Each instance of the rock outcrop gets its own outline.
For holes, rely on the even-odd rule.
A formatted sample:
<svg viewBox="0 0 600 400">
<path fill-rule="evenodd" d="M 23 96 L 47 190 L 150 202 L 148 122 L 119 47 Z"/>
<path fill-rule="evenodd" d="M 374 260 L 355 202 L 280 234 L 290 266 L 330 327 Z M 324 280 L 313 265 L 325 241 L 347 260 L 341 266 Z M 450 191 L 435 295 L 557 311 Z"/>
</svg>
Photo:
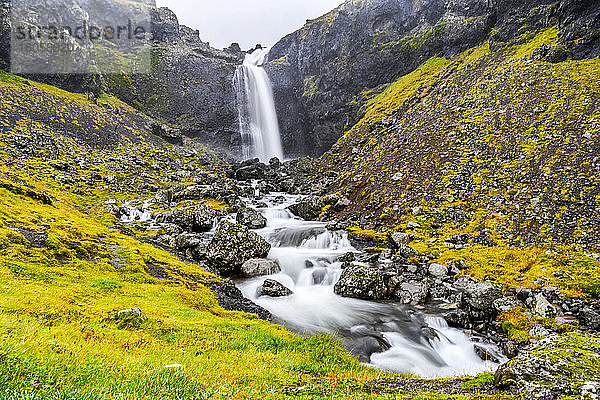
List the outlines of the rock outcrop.
<svg viewBox="0 0 600 400">
<path fill-rule="evenodd" d="M 553 335 L 543 339 L 531 346 L 517 357 L 500 367 L 495 374 L 495 385 L 501 388 L 508 388 L 512 387 L 524 392 L 526 399 L 557 399 L 567 395 L 585 399 L 595 398 L 599 388 L 598 382 L 600 359 L 600 341 L 595 337 L 576 334 L 571 334 L 565 336 Z"/>
<path fill-rule="evenodd" d="M 240 273 L 240 267 L 247 261 L 253 258 L 262 258 L 266 257 L 271 247 L 269 243 L 257 234 L 248 230 L 248 228 L 225 221 L 221 221 L 216 230 L 213 238 L 208 248 L 207 256 L 214 268 L 218 270 L 221 275 L 226 276 L 234 275 Z"/>
</svg>

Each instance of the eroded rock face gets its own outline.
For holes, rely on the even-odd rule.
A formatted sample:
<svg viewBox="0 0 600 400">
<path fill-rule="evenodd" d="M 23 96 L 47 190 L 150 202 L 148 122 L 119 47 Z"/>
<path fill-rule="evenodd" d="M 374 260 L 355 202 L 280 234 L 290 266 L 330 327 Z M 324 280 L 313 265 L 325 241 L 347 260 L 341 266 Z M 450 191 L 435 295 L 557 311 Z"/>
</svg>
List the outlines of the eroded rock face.
<svg viewBox="0 0 600 400">
<path fill-rule="evenodd" d="M 300 30 L 285 37 L 272 48 L 267 70 L 274 84 L 274 93 L 283 132 L 293 132 L 293 137 L 305 139 L 303 144 L 284 138 L 284 142 L 294 143 L 303 147 L 306 153 L 318 154 L 327 150 L 343 133 L 348 122 L 351 127 L 358 116 L 359 104 L 351 105 L 352 99 L 363 90 L 391 82 L 414 69 L 424 61 L 437 54 L 452 56 L 484 39 L 491 27 L 491 11 L 484 0 L 458 1 L 427 0 L 420 2 L 389 0 L 368 0 L 360 2 L 347 1 L 335 10 L 320 18 L 310 21 Z M 420 32 L 427 39 L 415 47 L 407 44 L 415 40 L 414 32 Z"/>
<path fill-rule="evenodd" d="M 239 273 L 241 266 L 247 261 L 254 258 L 265 258 L 270 250 L 271 246 L 267 241 L 257 234 L 248 230 L 245 226 L 235 224 L 225 221 L 221 221 L 216 230 L 213 238 L 208 247 L 207 257 L 220 274 L 224 276 L 230 276 Z"/>
<path fill-rule="evenodd" d="M 502 388 L 514 387 L 524 392 L 527 399 L 544 399 L 553 400 L 565 395 L 582 396 L 583 382 L 597 382 L 600 375 L 600 338 L 573 333 L 565 336 L 552 335 L 545 338 L 532 345 L 516 357 L 499 368 L 495 376 L 495 386 Z"/>
</svg>

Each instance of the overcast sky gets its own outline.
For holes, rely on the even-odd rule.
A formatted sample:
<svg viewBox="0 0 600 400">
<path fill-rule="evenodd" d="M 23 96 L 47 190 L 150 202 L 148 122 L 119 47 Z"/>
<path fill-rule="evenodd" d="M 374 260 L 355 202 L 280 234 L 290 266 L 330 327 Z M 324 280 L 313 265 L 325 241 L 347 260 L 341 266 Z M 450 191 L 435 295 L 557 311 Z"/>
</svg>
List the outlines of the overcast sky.
<svg viewBox="0 0 600 400">
<path fill-rule="evenodd" d="M 167 6 L 177 14 L 180 23 L 199 30 L 201 39 L 210 42 L 213 47 L 220 48 L 228 47 L 232 42 L 238 42 L 243 49 L 249 49 L 259 43 L 270 47 L 279 39 L 303 26 L 306 20 L 315 18 L 322 15 L 338 6 L 344 0 L 157 0 L 158 6 Z"/>
</svg>

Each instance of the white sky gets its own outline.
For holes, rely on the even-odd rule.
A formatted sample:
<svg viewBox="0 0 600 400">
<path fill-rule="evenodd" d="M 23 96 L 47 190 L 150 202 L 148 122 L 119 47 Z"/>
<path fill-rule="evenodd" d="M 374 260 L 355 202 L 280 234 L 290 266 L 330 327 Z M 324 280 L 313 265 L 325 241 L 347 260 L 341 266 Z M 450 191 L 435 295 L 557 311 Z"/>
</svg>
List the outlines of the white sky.
<svg viewBox="0 0 600 400">
<path fill-rule="evenodd" d="M 156 0 L 159 7 L 167 6 L 176 13 L 180 23 L 199 30 L 201 39 L 209 42 L 213 47 L 220 48 L 228 47 L 232 42 L 238 42 L 243 49 L 249 49 L 259 43 L 268 46 L 275 44 L 279 39 L 303 26 L 306 20 L 315 18 L 324 14 L 341 4 L 344 0 Z"/>
</svg>

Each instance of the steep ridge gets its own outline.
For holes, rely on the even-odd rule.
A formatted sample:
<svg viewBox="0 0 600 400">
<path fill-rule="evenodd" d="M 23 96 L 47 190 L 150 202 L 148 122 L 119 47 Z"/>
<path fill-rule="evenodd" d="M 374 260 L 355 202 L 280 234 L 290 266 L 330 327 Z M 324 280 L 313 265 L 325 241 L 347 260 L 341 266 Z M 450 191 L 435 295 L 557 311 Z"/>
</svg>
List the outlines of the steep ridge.
<svg viewBox="0 0 600 400">
<path fill-rule="evenodd" d="M 282 131 L 292 137 L 302 138 L 307 144 L 302 150 L 315 154 L 322 154 L 346 131 L 360 120 L 361 92 L 389 83 L 410 72 L 435 55 L 452 58 L 463 51 L 489 41 L 493 49 L 519 36 L 524 25 L 532 29 L 547 28 L 561 24 L 561 44 L 567 46 L 576 60 L 598 51 L 597 3 L 587 1 L 540 1 L 536 0 L 510 1 L 466 0 L 454 1 L 429 0 L 425 1 L 349 0 L 338 8 L 318 19 L 310 21 L 300 30 L 289 35 L 273 46 L 270 56 L 272 76 Z"/>
<path fill-rule="evenodd" d="M 89 60 L 83 59 L 80 72 L 70 74 L 27 74 L 28 78 L 74 92 L 90 94 L 97 99 L 104 93 L 112 95 L 150 116 L 161 120 L 190 137 L 198 138 L 205 143 L 229 151 L 234 155 L 240 156 L 240 138 L 235 97 L 232 81 L 236 66 L 241 64 L 244 56 L 239 46 L 233 44 L 229 49 L 217 50 L 201 40 L 198 31 L 179 24 L 176 15 L 167 8 L 157 8 L 155 0 L 126 2 L 118 0 L 109 0 L 101 7 L 94 7 L 87 17 L 93 21 L 108 21 L 113 23 L 124 15 L 131 20 L 149 25 L 151 36 L 143 45 L 147 48 L 149 70 L 139 73 L 132 69 L 132 55 L 105 40 L 94 44 L 96 58 Z M 72 0 L 52 0 L 45 5 L 49 9 L 65 10 L 51 23 L 61 26 L 70 26 L 68 22 L 74 20 L 78 23 L 87 15 L 89 3 Z M 10 69 L 11 44 L 10 40 L 11 22 L 11 2 L 3 2 L 0 17 L 0 54 L 4 68 Z M 41 8 L 32 7 L 27 13 L 28 23 L 44 27 L 50 14 L 40 12 Z M 88 71 L 88 65 L 97 65 L 97 70 Z M 91 51 L 91 44 L 82 44 L 84 50 L 87 45 Z M 15 3 L 15 8 L 22 3 Z"/>
</svg>

